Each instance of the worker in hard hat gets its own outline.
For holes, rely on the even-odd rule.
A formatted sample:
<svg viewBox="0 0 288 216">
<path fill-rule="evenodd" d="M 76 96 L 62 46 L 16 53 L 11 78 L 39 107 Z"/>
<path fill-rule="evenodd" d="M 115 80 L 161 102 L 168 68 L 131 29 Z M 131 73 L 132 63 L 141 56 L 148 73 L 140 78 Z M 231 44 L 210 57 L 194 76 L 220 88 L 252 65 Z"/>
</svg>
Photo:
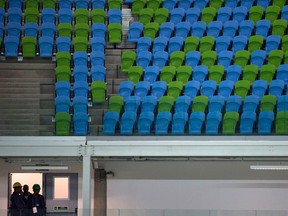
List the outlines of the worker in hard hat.
<svg viewBox="0 0 288 216">
<path fill-rule="evenodd" d="M 13 188 L 14 190 L 10 197 L 11 204 L 10 207 L 11 216 L 16 216 L 25 215 L 22 213 L 24 213 L 27 208 L 27 207 L 22 195 L 22 186 L 20 182 L 16 182 L 13 184 Z"/>
<path fill-rule="evenodd" d="M 46 204 L 44 196 L 40 194 L 39 193 L 41 189 L 40 185 L 38 184 L 34 184 L 32 188 L 33 190 L 33 194 L 31 194 L 28 198 L 27 205 L 30 210 L 30 215 L 37 216 L 42 216 L 46 215 Z"/>
</svg>

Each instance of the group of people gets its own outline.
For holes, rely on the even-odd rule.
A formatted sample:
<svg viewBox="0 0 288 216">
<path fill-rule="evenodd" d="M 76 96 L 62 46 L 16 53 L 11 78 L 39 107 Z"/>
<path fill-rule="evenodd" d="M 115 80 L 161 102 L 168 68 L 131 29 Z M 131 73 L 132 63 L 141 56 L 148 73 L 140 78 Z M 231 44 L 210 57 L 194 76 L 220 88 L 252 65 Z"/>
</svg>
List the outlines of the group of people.
<svg viewBox="0 0 288 216">
<path fill-rule="evenodd" d="M 10 210 L 11 216 L 42 216 L 46 215 L 46 205 L 45 200 L 43 195 L 39 194 L 41 188 L 39 184 L 34 184 L 32 188 L 33 189 L 33 193 L 29 193 L 29 187 L 28 185 L 24 185 L 22 191 L 22 186 L 20 182 L 16 182 L 12 185 L 14 190 L 10 197 L 11 204 L 10 206 Z"/>
</svg>

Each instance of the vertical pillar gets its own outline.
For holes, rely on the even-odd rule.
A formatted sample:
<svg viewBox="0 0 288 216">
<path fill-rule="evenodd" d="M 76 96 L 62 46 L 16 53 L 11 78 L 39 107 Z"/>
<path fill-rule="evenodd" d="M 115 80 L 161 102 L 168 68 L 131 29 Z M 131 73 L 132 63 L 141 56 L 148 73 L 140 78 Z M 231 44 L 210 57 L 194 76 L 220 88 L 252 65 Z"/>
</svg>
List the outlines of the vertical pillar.
<svg viewBox="0 0 288 216">
<path fill-rule="evenodd" d="M 91 160 L 91 156 L 89 155 L 84 155 L 83 158 L 83 173 L 82 180 L 83 178 L 82 187 L 82 191 L 83 207 L 83 211 L 82 209 L 83 214 L 81 215 L 86 216 L 90 216 L 91 208 L 91 166 L 92 168 Z"/>
</svg>

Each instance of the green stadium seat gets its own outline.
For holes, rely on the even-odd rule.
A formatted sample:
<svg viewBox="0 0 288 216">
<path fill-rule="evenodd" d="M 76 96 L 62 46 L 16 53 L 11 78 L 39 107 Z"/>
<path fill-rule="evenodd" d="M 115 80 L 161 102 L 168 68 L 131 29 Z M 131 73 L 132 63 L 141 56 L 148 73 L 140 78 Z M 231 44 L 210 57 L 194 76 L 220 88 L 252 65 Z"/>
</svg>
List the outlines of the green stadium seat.
<svg viewBox="0 0 288 216">
<path fill-rule="evenodd" d="M 147 0 L 146 5 L 147 3 L 147 8 L 150 8 L 154 10 L 154 11 L 159 8 L 162 2 L 162 0 Z"/>
<path fill-rule="evenodd" d="M 258 66 L 253 64 L 249 64 L 251 65 L 246 65 L 243 69 L 243 80 L 246 80 L 250 82 L 250 84 L 251 86 L 256 79 L 258 74 Z"/>
<path fill-rule="evenodd" d="M 154 22 L 150 22 L 152 23 L 147 23 L 144 27 L 143 33 L 145 37 L 150 37 L 152 40 L 153 41 L 157 35 L 159 28 L 160 28 L 158 23 Z"/>
<path fill-rule="evenodd" d="M 273 5 L 277 6 L 281 8 L 286 4 L 287 4 L 287 1 L 285 0 L 272 0 L 272 5 Z"/>
<path fill-rule="evenodd" d="M 214 65 L 209 68 L 209 80 L 214 80 L 217 84 L 218 86 L 222 80 L 222 79 L 224 75 L 224 66 L 220 65 Z"/>
<path fill-rule="evenodd" d="M 128 71 L 128 80 L 133 82 L 135 86 L 138 82 L 139 82 L 143 74 L 143 68 L 140 66 L 131 66 Z"/>
<path fill-rule="evenodd" d="M 239 65 L 243 68 L 246 64 L 247 65 L 248 62 L 250 58 L 250 52 L 247 50 L 240 50 L 236 52 L 234 60 L 234 64 Z"/>
<path fill-rule="evenodd" d="M 273 95 L 264 95 L 261 100 L 260 103 L 260 110 L 261 112 L 266 111 L 270 111 L 274 112 L 275 107 L 277 102 L 277 96 Z"/>
<path fill-rule="evenodd" d="M 169 65 L 171 66 L 175 66 L 176 68 L 182 65 L 182 64 L 185 59 L 185 52 L 181 51 L 175 51 L 173 52 L 172 52 L 170 56 L 170 60 Z"/>
<path fill-rule="evenodd" d="M 288 51 L 286 51 L 284 55 L 284 64 L 288 64 Z"/>
<path fill-rule="evenodd" d="M 288 134 L 288 111 L 279 111 L 281 112 L 277 112 L 276 116 L 275 127 L 275 132 L 277 135 L 281 135 Z"/>
<path fill-rule="evenodd" d="M 176 67 L 174 66 L 164 66 L 161 71 L 160 76 L 160 81 L 164 81 L 168 84 L 174 80 L 174 77 L 176 73 Z"/>
<path fill-rule="evenodd" d="M 249 15 L 249 20 L 255 21 L 254 22 L 255 26 L 257 22 L 262 19 L 263 13 L 264 15 L 264 10 L 262 6 L 260 6 L 256 5 L 258 6 L 253 6 L 250 8 Z"/>
<path fill-rule="evenodd" d="M 207 27 L 209 23 L 213 21 L 215 16 L 216 16 L 217 12 L 217 10 L 213 7 L 206 7 L 202 10 L 201 17 L 201 21 L 204 21 L 206 23 Z"/>
<path fill-rule="evenodd" d="M 133 0 L 132 5 L 132 15 L 139 15 L 140 12 L 144 7 L 146 3 L 146 0 Z"/>
<path fill-rule="evenodd" d="M 250 37 L 249 40 L 248 45 L 248 49 L 251 53 L 256 50 L 261 50 L 262 48 L 263 42 L 264 44 L 264 40 L 263 36 L 258 35 L 254 35 Z"/>
<path fill-rule="evenodd" d="M 157 106 L 158 113 L 161 112 L 171 112 L 172 109 L 174 105 L 175 101 L 174 97 L 170 96 L 163 96 L 159 99 L 158 108 Z"/>
<path fill-rule="evenodd" d="M 92 101 L 94 103 L 104 103 L 106 100 L 106 83 L 103 81 L 94 81 L 94 83 L 93 81 L 91 85 Z"/>
<path fill-rule="evenodd" d="M 185 85 L 189 80 L 191 78 L 192 72 L 192 67 L 187 65 L 182 65 L 184 66 L 179 66 L 176 70 L 176 81 L 180 81 L 181 82 Z"/>
<path fill-rule="evenodd" d="M 225 0 L 210 0 L 209 5 L 211 7 L 212 7 L 216 9 L 217 12 L 219 8 L 223 6 L 222 5 L 224 1 Z"/>
<path fill-rule="evenodd" d="M 184 48 L 184 52 L 186 53 L 190 51 L 194 51 L 198 49 L 199 42 L 199 38 L 196 36 L 190 36 L 186 38 L 185 41 Z"/>
<path fill-rule="evenodd" d="M 204 65 L 208 67 L 209 68 L 214 65 L 215 65 L 215 62 L 217 58 L 217 54 L 216 51 L 208 50 L 210 51 L 204 51 L 206 52 L 202 53 L 202 65 Z"/>
<path fill-rule="evenodd" d="M 108 4 L 108 8 L 111 9 L 121 9 L 122 1 L 123 0 L 107 0 Z"/>
<path fill-rule="evenodd" d="M 43 2 L 42 0 L 43 9 L 46 8 L 50 8 L 55 9 L 56 0 L 44 0 Z"/>
<path fill-rule="evenodd" d="M 212 36 L 205 36 L 200 39 L 200 44 L 199 51 L 202 53 L 209 50 L 212 50 L 214 46 L 215 40 L 216 39 Z"/>
<path fill-rule="evenodd" d="M 139 19 L 138 21 L 144 25 L 147 25 L 145 24 L 150 23 L 154 15 L 154 13 L 153 9 L 149 8 L 145 8 L 141 10 L 139 14 Z"/>
<path fill-rule="evenodd" d="M 284 52 L 288 51 L 288 35 L 284 35 L 282 38 L 281 49 L 282 47 L 283 52 Z"/>
<path fill-rule="evenodd" d="M 286 34 L 287 25 L 287 21 L 283 19 L 276 19 L 272 24 L 272 35 L 280 35 L 281 37 L 284 36 L 285 32 Z"/>
<path fill-rule="evenodd" d="M 110 23 L 108 26 L 108 39 L 109 43 L 121 43 L 122 41 L 122 25 L 118 23 Z"/>
<path fill-rule="evenodd" d="M 79 23 L 84 23 L 88 24 L 89 16 L 89 11 L 85 9 L 81 8 L 77 9 L 76 9 L 74 13 L 75 20 L 76 24 Z"/>
<path fill-rule="evenodd" d="M 76 37 L 83 37 L 88 38 L 89 32 L 89 25 L 85 23 L 78 23 L 74 26 L 74 30 Z"/>
<path fill-rule="evenodd" d="M 28 8 L 34 8 L 38 10 L 38 2 L 40 1 L 36 0 L 25 0 L 25 6 L 26 10 Z"/>
<path fill-rule="evenodd" d="M 204 114 L 206 110 L 208 105 L 208 101 L 209 101 L 207 96 L 196 96 L 193 101 L 192 104 L 191 109 L 192 107 L 192 112 L 204 112 Z"/>
<path fill-rule="evenodd" d="M 169 12 L 167 8 L 159 8 L 155 10 L 154 15 L 154 22 L 158 23 L 160 25 L 165 22 L 166 22 L 169 16 Z"/>
<path fill-rule="evenodd" d="M 281 11 L 280 7 L 276 5 L 271 5 L 266 8 L 265 17 L 266 20 L 270 20 L 272 24 L 276 19 L 277 19 Z"/>
<path fill-rule="evenodd" d="M 101 23 L 105 24 L 106 20 L 106 12 L 102 9 L 96 8 L 98 9 L 93 9 L 91 12 L 91 19 L 93 24 L 96 23 Z"/>
<path fill-rule="evenodd" d="M 121 70 L 122 72 L 126 72 L 127 73 L 130 67 L 133 66 L 136 59 L 136 53 L 134 51 L 128 50 L 127 51 L 123 51 L 121 58 Z"/>
<path fill-rule="evenodd" d="M 0 0 L 0 8 L 5 8 L 5 1 L 7 0 Z"/>
<path fill-rule="evenodd" d="M 87 52 L 88 40 L 87 38 L 83 37 L 75 37 L 73 38 L 74 52 L 76 52 L 80 51 Z"/>
<path fill-rule="evenodd" d="M 55 68 L 56 80 L 57 82 L 61 81 L 65 81 L 70 82 L 70 76 L 71 72 L 70 65 L 60 65 Z"/>
<path fill-rule="evenodd" d="M 56 113 L 55 118 L 55 123 L 56 135 L 59 136 L 66 136 L 70 135 L 70 126 L 71 118 L 69 113 L 63 112 L 58 112 L 60 113 Z"/>
<path fill-rule="evenodd" d="M 250 82 L 246 80 L 240 80 L 236 82 L 234 91 L 234 95 L 236 95 L 241 96 L 243 101 L 244 101 L 244 100 L 248 93 L 250 89 Z"/>
<path fill-rule="evenodd" d="M 38 6 L 36 7 L 38 8 L 26 8 L 24 12 L 24 17 L 25 23 L 34 22 L 34 23 L 38 23 L 38 19 L 39 15 Z M 38 4 L 38 2 L 36 3 Z"/>
<path fill-rule="evenodd" d="M 236 133 L 236 127 L 239 120 L 239 113 L 237 112 L 227 112 L 224 114 L 223 123 L 223 134 L 228 135 L 232 135 Z"/>
<path fill-rule="evenodd" d="M 281 50 L 271 50 L 268 56 L 268 64 L 271 64 L 275 66 L 276 67 L 278 67 L 282 62 L 284 56 L 284 52 Z"/>
<path fill-rule="evenodd" d="M 56 55 L 56 62 L 57 66 L 68 66 L 70 67 L 71 56 L 70 52 L 57 52 Z"/>
<path fill-rule="evenodd" d="M 276 67 L 274 65 L 270 64 L 265 64 L 267 65 L 263 65 L 260 70 L 260 80 L 266 80 L 269 85 L 270 83 L 273 79 L 276 71 Z"/>
<path fill-rule="evenodd" d="M 34 37 L 28 36 L 26 36 L 22 38 L 22 43 L 21 41 L 23 53 L 23 57 L 35 57 L 36 55 L 36 49 L 37 39 Z"/>
<path fill-rule="evenodd" d="M 111 112 L 116 112 L 120 114 L 123 108 L 124 102 L 124 100 L 122 96 L 116 95 L 114 95 L 109 98 L 108 111 Z"/>
<path fill-rule="evenodd" d="M 176 102 L 176 99 L 180 96 L 183 89 L 183 83 L 180 81 L 173 81 L 168 84 L 167 94 L 168 96 L 172 96 L 175 100 Z"/>
<path fill-rule="evenodd" d="M 66 37 L 71 38 L 72 26 L 70 23 L 60 23 L 57 25 L 58 37 L 62 37 L 62 36 Z"/>
</svg>

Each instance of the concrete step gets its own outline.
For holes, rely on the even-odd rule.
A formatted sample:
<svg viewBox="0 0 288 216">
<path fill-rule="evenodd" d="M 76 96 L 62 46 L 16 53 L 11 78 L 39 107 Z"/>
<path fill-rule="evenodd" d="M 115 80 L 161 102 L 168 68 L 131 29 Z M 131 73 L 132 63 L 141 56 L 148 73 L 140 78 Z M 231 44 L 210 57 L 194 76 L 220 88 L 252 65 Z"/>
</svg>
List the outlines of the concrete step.
<svg viewBox="0 0 288 216">
<path fill-rule="evenodd" d="M 40 61 L 40 59 L 36 61 L 34 60 L 36 59 L 31 59 L 30 62 L 27 58 L 26 60 L 21 62 L 13 60 L 7 59 L 6 60 L 1 62 L 0 67 L 0 71 L 3 70 L 21 70 L 25 69 L 29 70 L 41 70 L 39 71 L 46 70 L 54 70 L 56 66 L 56 62 L 54 62 L 51 60 L 44 60 Z"/>
<path fill-rule="evenodd" d="M 11 86 L 12 87 L 0 87 L 0 97 L 3 95 L 1 94 L 5 95 L 9 94 L 26 95 L 31 94 L 29 95 L 40 94 L 40 85 L 39 88 L 15 88 Z"/>
<path fill-rule="evenodd" d="M 3 94 L 5 93 L 1 94 L 0 92 L 0 99 L 4 99 L 8 98 L 7 99 L 11 98 L 11 99 L 13 98 L 15 100 L 26 98 L 27 99 L 33 99 L 31 98 L 40 99 L 51 99 L 55 98 L 55 96 L 50 94 L 31 94 L 33 93 L 27 94 L 19 94 L 21 93 L 17 94 L 16 93 L 14 94 Z"/>
<path fill-rule="evenodd" d="M 33 121 L 39 121 L 40 114 L 39 114 L 32 112 L 28 113 L 30 112 L 24 113 L 16 113 L 16 111 L 13 115 L 13 113 L 9 114 L 5 114 L 1 113 L 0 116 L 0 123 L 1 125 L 2 121 L 11 120 L 19 120 L 21 122 L 27 120 L 35 122 Z"/>
<path fill-rule="evenodd" d="M 20 108 L 23 109 L 39 109 L 40 105 L 40 101 L 39 98 L 18 98 L 16 101 L 15 98 L 0 98 L 0 109 L 16 109 L 16 110 Z"/>
<path fill-rule="evenodd" d="M 20 78 L 10 77 L 8 78 L 4 76 L 5 77 L 1 77 L 1 71 L 0 74 L 0 81 L 1 83 L 5 82 L 20 83 L 34 83 L 45 84 L 49 84 L 54 85 L 56 80 L 54 76 L 51 78 Z"/>
</svg>

